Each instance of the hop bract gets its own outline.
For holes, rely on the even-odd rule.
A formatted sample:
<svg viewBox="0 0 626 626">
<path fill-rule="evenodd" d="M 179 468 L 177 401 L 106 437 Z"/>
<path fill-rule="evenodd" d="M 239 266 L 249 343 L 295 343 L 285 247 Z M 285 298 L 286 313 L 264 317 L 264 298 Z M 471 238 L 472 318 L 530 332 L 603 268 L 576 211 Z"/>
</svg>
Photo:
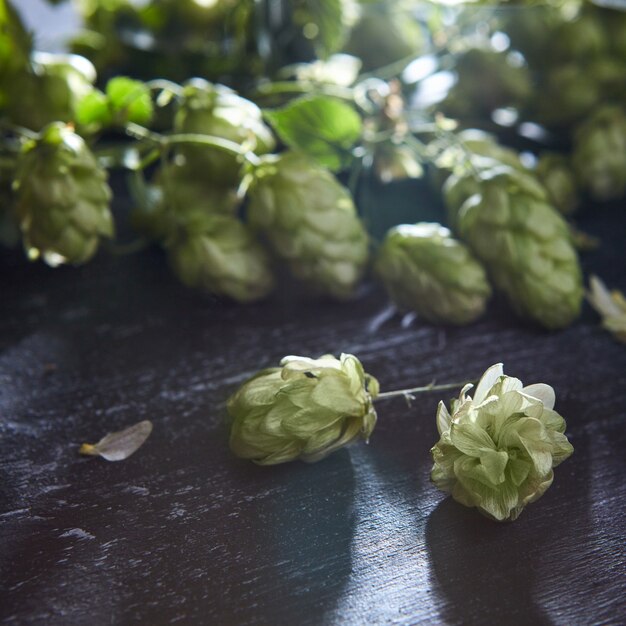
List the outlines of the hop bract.
<svg viewBox="0 0 626 626">
<path fill-rule="evenodd" d="M 451 212 L 455 214 L 453 221 L 456 231 L 485 265 L 496 287 L 504 292 L 517 312 L 532 319 L 548 328 L 566 327 L 579 315 L 583 294 L 582 275 L 577 255 L 571 243 L 568 227 L 562 216 L 549 204 L 544 187 L 531 175 L 505 166 L 501 166 L 463 177 L 452 177 L 446 184 L 446 201 Z"/>
<path fill-rule="evenodd" d="M 254 103 L 239 96 L 231 90 L 221 85 L 215 85 L 196 78 L 185 86 L 183 98 L 175 120 L 175 130 L 180 133 L 207 135 L 224 139 L 243 145 L 257 154 L 263 154 L 271 151 L 275 145 L 275 141 L 269 128 L 263 123 L 261 111 Z M 232 185 L 237 183 L 241 165 L 236 156 L 209 146 L 186 144 L 179 149 L 196 171 L 222 185 Z"/>
<path fill-rule="evenodd" d="M 467 395 L 470 385 L 465 386 L 449 413 L 442 401 L 438 407 L 437 425 L 441 440 L 431 449 L 434 462 L 431 477 L 437 487 L 451 494 L 455 500 L 466 506 L 478 508 L 480 512 L 498 521 L 515 520 L 527 504 L 537 500 L 553 482 L 553 469 L 572 454 L 573 448 L 565 435 L 565 421 L 554 409 L 555 396 L 553 388 L 541 383 L 524 387 L 520 380 L 504 375 L 502 364 L 496 364 L 486 371 L 479 383 L 473 398 Z"/>
<path fill-rule="evenodd" d="M 107 173 L 98 163 L 82 138 L 62 123 L 53 123 L 43 129 L 38 138 L 26 144 L 19 158 L 15 184 L 17 200 L 16 209 L 23 235 L 25 248 L 32 259 L 41 255 L 50 266 L 65 263 L 80 264 L 86 262 L 95 254 L 101 236 L 112 237 L 114 227 L 109 205 L 111 194 L 107 181 Z"/>
<path fill-rule="evenodd" d="M 379 251 L 375 266 L 377 275 L 381 278 L 392 300 L 402 309 L 416 311 L 429 321 L 462 324 L 470 323 L 483 313 L 491 290 L 484 270 L 465 245 L 454 239 L 448 229 L 436 224 L 421 223 L 412 225 L 401 225 L 389 230 Z"/>
<path fill-rule="evenodd" d="M 350 298 L 364 270 L 368 257 L 368 238 L 349 193 L 329 171 L 315 164 L 307 157 L 287 151 L 279 156 L 265 157 L 255 173 L 255 181 L 249 191 L 249 217 L 252 224 L 264 232 L 277 255 L 285 260 L 292 273 L 317 291 L 340 298 Z"/>
<path fill-rule="evenodd" d="M 358 437 L 369 438 L 376 424 L 376 412 L 372 403 L 380 391 L 377 380 L 364 372 L 362 365 L 356 357 L 343 353 L 338 359 L 329 354 L 317 359 L 294 356 L 284 357 L 280 367 L 263 370 L 250 379 L 228 400 L 227 409 L 233 420 L 230 441 L 231 449 L 237 456 L 252 460 L 261 465 L 271 465 L 299 459 L 309 462 L 318 461 Z"/>
</svg>

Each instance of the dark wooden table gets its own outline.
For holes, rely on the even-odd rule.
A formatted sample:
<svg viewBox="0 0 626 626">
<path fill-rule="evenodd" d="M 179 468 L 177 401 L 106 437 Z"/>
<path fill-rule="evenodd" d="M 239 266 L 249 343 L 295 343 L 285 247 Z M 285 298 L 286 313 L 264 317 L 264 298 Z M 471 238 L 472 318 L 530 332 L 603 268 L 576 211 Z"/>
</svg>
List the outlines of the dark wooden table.
<svg viewBox="0 0 626 626">
<path fill-rule="evenodd" d="M 587 309 L 578 324 L 562 332 L 546 333 L 514 319 L 505 304 L 495 300 L 483 321 L 464 329 L 439 328 L 416 321 L 404 328 L 397 317 L 375 329 L 372 322 L 385 306 L 384 296 L 370 285 L 354 303 L 335 304 L 284 293 L 256 306 L 240 306 L 200 296 L 177 285 L 157 251 L 122 258 L 101 255 L 85 268 L 52 270 L 8 252 L 0 255 L 0 511 L 1 619 L 8 624 L 368 624 L 626 624 L 625 526 L 626 494 L 626 349 L 599 327 L 596 315 Z M 513 524 L 496 524 L 446 498 L 429 483 L 430 447 L 436 441 L 435 410 L 440 394 L 425 394 L 409 409 L 401 399 L 379 405 L 379 423 L 369 445 L 359 443 L 315 465 L 298 463 L 263 469 L 230 456 L 224 422 L 226 398 L 248 375 L 290 353 L 309 355 L 343 351 L 355 353 L 386 388 L 473 378 L 494 362 L 504 360 L 506 371 L 527 382 L 546 381 L 557 389 L 557 409 L 566 417 L 575 455 L 557 469 L 554 486 Z M 586 269 L 599 273 L 610 284 L 626 290 L 626 214 L 623 203 L 589 211 L 579 224 L 603 240 L 602 248 L 583 257 Z M 123 463 L 78 457 L 78 445 L 144 419 L 152 419 L 155 430 L 143 448 Z"/>
</svg>

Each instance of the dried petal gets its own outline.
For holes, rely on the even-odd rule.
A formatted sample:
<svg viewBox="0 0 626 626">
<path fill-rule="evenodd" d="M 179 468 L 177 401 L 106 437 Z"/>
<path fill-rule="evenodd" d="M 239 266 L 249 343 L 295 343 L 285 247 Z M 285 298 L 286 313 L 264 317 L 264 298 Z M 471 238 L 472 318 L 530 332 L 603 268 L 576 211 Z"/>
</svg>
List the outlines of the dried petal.
<svg viewBox="0 0 626 626">
<path fill-rule="evenodd" d="M 109 461 L 119 461 L 124 460 L 130 456 L 140 447 L 141 447 L 151 433 L 153 428 L 152 422 L 147 419 L 136 424 L 121 431 L 110 433 L 105 436 L 96 444 L 84 444 L 79 448 L 79 453 L 85 455 L 100 456 Z"/>
<path fill-rule="evenodd" d="M 612 333 L 618 340 L 626 343 L 626 300 L 621 292 L 615 290 L 609 291 L 605 284 L 596 276 L 591 276 L 590 281 L 590 290 L 587 294 L 587 299 L 589 302 L 602 318 L 602 322 L 605 329 Z"/>
</svg>

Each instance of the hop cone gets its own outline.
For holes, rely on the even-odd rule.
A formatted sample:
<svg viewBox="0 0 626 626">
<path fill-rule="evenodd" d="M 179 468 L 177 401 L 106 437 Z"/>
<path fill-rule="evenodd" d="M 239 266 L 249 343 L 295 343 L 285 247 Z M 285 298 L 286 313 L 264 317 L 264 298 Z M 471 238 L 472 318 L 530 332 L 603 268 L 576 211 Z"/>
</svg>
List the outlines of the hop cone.
<svg viewBox="0 0 626 626">
<path fill-rule="evenodd" d="M 564 327 L 571 323 L 579 313 L 583 294 L 581 271 L 577 256 L 570 242 L 568 228 L 564 220 L 548 202 L 544 188 L 531 176 L 504 166 L 480 173 L 471 185 L 476 191 L 459 207 L 455 222 L 457 231 L 480 260 L 484 262 L 496 287 L 505 293 L 517 312 L 534 320 L 548 328 Z M 448 189 L 448 197 L 458 201 L 453 181 Z M 464 185 L 462 177 L 457 184 Z M 450 205 L 452 212 L 458 207 Z"/>
<path fill-rule="evenodd" d="M 256 172 L 256 179 L 249 193 L 249 216 L 251 224 L 263 230 L 277 255 L 285 260 L 293 274 L 320 292 L 343 298 L 351 296 L 363 272 L 368 256 L 368 237 L 358 217 L 350 194 L 330 173 L 299 154 L 286 152 L 277 157 L 266 157 Z"/>
<path fill-rule="evenodd" d="M 32 70 L 19 73 L 11 82 L 7 105 L 7 113 L 12 122 L 37 131 L 55 121 L 74 122 L 79 101 L 93 89 L 93 82 L 96 76 L 94 67 L 87 59 L 75 55 L 51 54 L 38 52 L 33 55 Z"/>
<path fill-rule="evenodd" d="M 498 364 L 486 371 L 478 385 L 474 398 L 467 396 L 468 386 L 463 389 L 450 414 L 442 401 L 437 412 L 437 425 L 441 440 L 431 449 L 434 462 L 431 478 L 438 488 L 451 494 L 455 500 L 468 507 L 477 507 L 480 512 L 497 521 L 515 521 L 527 504 L 536 501 L 546 491 L 553 481 L 553 469 L 572 454 L 573 448 L 565 435 L 565 420 L 554 410 L 555 394 L 551 387 L 541 383 L 523 387 L 522 381 L 504 375 L 502 365 Z"/>
<path fill-rule="evenodd" d="M 548 70 L 541 86 L 542 97 L 535 100 L 537 120 L 545 124 L 556 127 L 567 127 L 581 119 L 596 107 L 602 100 L 601 87 L 597 78 L 588 71 L 582 71 L 580 63 L 574 62 L 558 65 Z"/>
<path fill-rule="evenodd" d="M 42 130 L 38 139 L 26 144 L 19 159 L 15 185 L 17 198 L 16 209 L 23 235 L 25 247 L 32 258 L 42 257 L 50 266 L 65 263 L 80 264 L 86 262 L 95 254 L 101 236 L 112 237 L 114 228 L 109 206 L 111 192 L 106 180 L 106 171 L 99 166 L 95 158 L 81 137 L 61 123 L 53 123 Z"/>
<path fill-rule="evenodd" d="M 413 225 L 401 225 L 389 231 L 378 253 L 375 268 L 377 274 L 383 282 L 391 298 L 401 309 L 414 310 L 431 322 L 462 324 L 470 323 L 482 314 L 491 291 L 483 268 L 464 245 L 452 238 L 449 230 L 437 224 L 420 223 Z"/>
<path fill-rule="evenodd" d="M 376 379 L 365 373 L 359 360 L 352 355 L 342 354 L 339 360 L 329 354 L 317 359 L 292 356 L 283 359 L 280 367 L 263 370 L 254 376 L 229 398 L 227 405 L 228 411 L 233 420 L 230 441 L 231 450 L 239 457 L 252 460 L 261 465 L 271 465 L 299 459 L 309 462 L 318 461 L 360 436 L 367 440 L 376 425 L 376 412 L 372 402 L 378 394 L 379 387 Z"/>
<path fill-rule="evenodd" d="M 200 212 L 179 216 L 176 227 L 170 231 L 165 244 L 171 266 L 178 277 L 187 286 L 220 295 L 225 295 L 240 302 L 248 302 L 266 297 L 275 285 L 267 253 L 249 229 L 234 217 Z"/>
<path fill-rule="evenodd" d="M 554 32 L 550 47 L 549 59 L 564 60 L 584 60 L 601 55 L 607 51 L 608 45 L 607 34 L 603 28 L 601 22 L 594 15 L 587 13 L 573 20 L 562 22 Z"/>
<path fill-rule="evenodd" d="M 463 185 L 459 186 L 456 182 L 453 186 L 451 181 L 447 186 L 452 188 L 449 193 L 458 194 L 462 200 L 453 202 L 454 206 L 460 206 L 466 197 L 476 192 L 476 186 L 472 177 L 466 175 L 473 170 L 481 170 L 504 164 L 516 169 L 525 169 L 516 151 L 500 145 L 493 135 L 476 129 L 467 129 L 455 134 L 453 141 L 449 138 L 434 140 L 429 146 L 429 150 L 433 155 L 434 164 L 436 168 L 432 173 L 432 180 L 438 191 L 452 173 L 454 180 L 461 176 L 464 180 Z M 447 217 L 452 226 L 454 214 Z"/>
<path fill-rule="evenodd" d="M 459 59 L 457 65 L 458 79 L 441 105 L 443 112 L 452 117 L 475 119 L 500 107 L 524 104 L 532 94 L 532 83 L 528 68 L 511 63 L 507 54 L 477 48 L 473 48 L 464 53 Z"/>
<path fill-rule="evenodd" d="M 626 191 L 626 113 L 619 107 L 608 106 L 599 110 L 579 127 L 575 133 L 573 161 L 575 170 L 583 185 L 595 200 L 607 200 L 623 196 Z"/>
<path fill-rule="evenodd" d="M 212 84 L 196 79 L 185 86 L 183 100 L 175 119 L 175 131 L 182 133 L 190 133 L 208 135 L 228 140 L 241 145 L 245 144 L 249 149 L 257 154 L 263 154 L 272 150 L 275 144 L 271 130 L 263 123 L 261 111 L 254 103 L 239 96 L 226 87 Z M 202 176 L 207 177 L 223 185 L 235 185 L 238 180 L 240 165 L 236 156 L 208 146 L 192 145 L 180 146 L 180 151 Z"/>
<path fill-rule="evenodd" d="M 568 158 L 563 155 L 555 153 L 543 153 L 538 161 L 535 173 L 547 192 L 550 203 L 565 215 L 571 214 L 579 207 L 580 199 L 576 179 Z"/>
<path fill-rule="evenodd" d="M 152 185 L 132 189 L 138 206 L 132 214 L 133 227 L 151 239 L 158 241 L 166 239 L 168 234 L 184 216 L 201 213 L 210 214 L 231 215 L 235 214 L 238 204 L 236 189 L 219 186 L 215 183 L 202 177 L 181 157 L 159 168 Z"/>
</svg>

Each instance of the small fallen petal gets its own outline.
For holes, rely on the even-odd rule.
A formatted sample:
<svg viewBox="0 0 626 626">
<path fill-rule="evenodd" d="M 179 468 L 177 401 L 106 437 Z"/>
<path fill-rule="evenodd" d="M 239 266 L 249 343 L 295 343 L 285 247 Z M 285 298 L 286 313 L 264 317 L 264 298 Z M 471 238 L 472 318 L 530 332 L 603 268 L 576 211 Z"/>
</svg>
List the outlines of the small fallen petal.
<svg viewBox="0 0 626 626">
<path fill-rule="evenodd" d="M 124 430 L 108 434 L 95 444 L 90 444 L 86 443 L 82 444 L 79 450 L 79 454 L 94 456 L 100 456 L 109 461 L 120 461 L 125 459 L 132 455 L 146 440 L 151 433 L 153 427 L 152 422 L 148 420 L 144 420 Z"/>
<path fill-rule="evenodd" d="M 616 290 L 610 291 L 600 279 L 595 276 L 590 276 L 590 289 L 587 295 L 587 299 L 592 306 L 602 318 L 603 326 L 619 340 L 626 343 L 626 300 L 621 292 Z"/>
</svg>

